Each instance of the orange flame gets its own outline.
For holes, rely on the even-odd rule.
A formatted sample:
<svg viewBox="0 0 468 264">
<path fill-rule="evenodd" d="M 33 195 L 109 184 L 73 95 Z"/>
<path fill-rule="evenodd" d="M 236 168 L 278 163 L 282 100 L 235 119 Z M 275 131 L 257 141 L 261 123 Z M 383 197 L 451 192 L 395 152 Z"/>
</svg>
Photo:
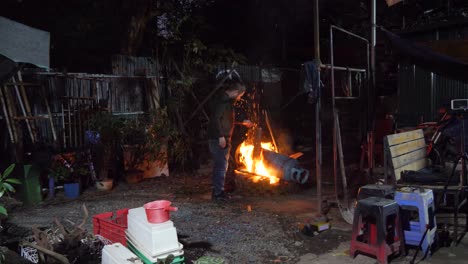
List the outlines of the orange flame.
<svg viewBox="0 0 468 264">
<path fill-rule="evenodd" d="M 263 178 L 269 178 L 270 184 L 275 184 L 279 182 L 279 178 L 276 177 L 272 171 L 268 169 L 263 160 L 263 152 L 258 159 L 254 159 L 253 156 L 254 147 L 252 144 L 248 144 L 244 141 L 240 146 L 239 150 L 240 154 L 240 160 L 243 164 L 246 171 L 254 173 L 258 175 L 253 177 L 253 182 L 257 182 Z M 273 144 L 268 142 L 262 142 L 261 145 L 262 149 L 266 149 L 268 150 L 275 151 Z"/>
</svg>

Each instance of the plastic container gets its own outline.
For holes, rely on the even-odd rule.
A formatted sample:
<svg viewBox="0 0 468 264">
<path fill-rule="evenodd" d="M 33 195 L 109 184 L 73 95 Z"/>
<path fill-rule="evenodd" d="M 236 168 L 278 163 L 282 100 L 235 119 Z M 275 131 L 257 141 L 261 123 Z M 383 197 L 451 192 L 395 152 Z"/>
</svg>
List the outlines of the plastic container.
<svg viewBox="0 0 468 264">
<path fill-rule="evenodd" d="M 96 235 L 100 235 L 114 243 L 120 243 L 125 246 L 127 245 L 126 241 L 125 232 L 127 229 L 127 218 L 129 209 L 122 209 L 115 212 L 117 213 L 109 212 L 103 213 L 93 216 L 93 233 Z"/>
<path fill-rule="evenodd" d="M 39 178 L 40 176 L 40 172 L 37 166 L 27 165 L 23 165 L 17 164 L 18 172 L 15 168 L 15 172 L 18 173 L 18 178 L 22 183 L 22 184 L 15 186 L 17 189 L 23 203 L 28 206 L 35 205 L 39 204 L 42 200 L 41 187 Z"/>
<path fill-rule="evenodd" d="M 79 197 L 80 193 L 80 184 L 78 183 L 72 183 L 68 184 L 64 184 L 64 189 L 65 195 L 67 198 L 74 199 Z"/>
<path fill-rule="evenodd" d="M 48 192 L 49 190 L 48 194 L 48 198 L 50 199 L 55 197 L 55 180 L 53 176 L 49 176 L 48 183 L 49 187 Z"/>
<path fill-rule="evenodd" d="M 160 200 L 152 202 L 151 202 L 144 205 L 143 208 L 145 208 L 147 218 L 148 222 L 155 224 L 162 223 L 163 223 L 170 220 L 170 211 L 176 211 L 179 209 L 176 207 L 171 207 L 171 202 L 166 200 Z"/>
<path fill-rule="evenodd" d="M 128 226 L 127 235 L 131 240 L 135 242 L 151 256 L 159 256 L 168 252 L 172 252 L 178 250 L 180 246 L 177 235 L 177 231 L 172 221 L 168 221 L 158 224 L 149 223 L 146 218 L 145 208 L 141 207 L 139 208 L 130 209 L 128 213 Z"/>
<path fill-rule="evenodd" d="M 113 187 L 113 180 L 111 179 L 108 180 L 98 181 L 97 180 L 95 185 L 97 189 L 97 190 L 102 191 L 108 191 L 112 189 Z"/>
<path fill-rule="evenodd" d="M 116 244 L 108 245 L 104 246 L 102 253 L 102 264 L 142 264 L 143 262 L 133 253 L 126 247 L 124 246 L 120 243 L 114 243 Z"/>
</svg>

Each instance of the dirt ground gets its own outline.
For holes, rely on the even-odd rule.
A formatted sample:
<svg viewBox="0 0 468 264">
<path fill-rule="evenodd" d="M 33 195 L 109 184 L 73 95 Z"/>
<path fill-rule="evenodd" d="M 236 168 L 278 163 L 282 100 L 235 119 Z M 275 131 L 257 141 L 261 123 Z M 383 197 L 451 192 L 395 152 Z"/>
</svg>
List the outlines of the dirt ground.
<svg viewBox="0 0 468 264">
<path fill-rule="evenodd" d="M 21 227 L 29 228 L 35 225 L 41 227 L 49 227 L 55 218 L 76 222 L 80 222 L 82 218 L 81 204 L 86 204 L 91 216 L 100 213 L 119 209 L 140 207 L 147 202 L 160 199 L 170 200 L 180 209 L 172 214 L 172 220 L 184 245 L 185 255 L 189 263 L 204 255 L 223 257 L 230 263 L 376 263 L 375 259 L 359 255 L 355 260 L 348 256 L 349 242 L 351 235 L 351 226 L 344 222 L 336 209 L 331 209 L 328 215 L 333 228 L 310 238 L 300 233 L 300 225 L 314 218 L 316 214 L 315 194 L 313 188 L 303 190 L 295 194 L 266 197 L 244 197 L 240 194 L 235 194 L 233 200 L 226 203 L 216 203 L 211 201 L 210 180 L 206 173 L 196 175 L 174 176 L 151 179 L 132 185 L 121 183 L 110 192 L 99 192 L 95 190 L 88 190 L 75 200 L 68 200 L 60 194 L 55 198 L 44 202 L 40 206 L 18 209 L 11 213 L 9 221 Z M 465 238 L 460 246 L 442 250 L 429 259 L 427 263 L 464 263 L 468 253 L 462 251 L 468 243 Z M 409 258 L 399 258 L 391 262 L 398 263 L 409 263 Z M 92 223 L 90 218 L 86 226 L 88 230 L 92 231 Z"/>
</svg>

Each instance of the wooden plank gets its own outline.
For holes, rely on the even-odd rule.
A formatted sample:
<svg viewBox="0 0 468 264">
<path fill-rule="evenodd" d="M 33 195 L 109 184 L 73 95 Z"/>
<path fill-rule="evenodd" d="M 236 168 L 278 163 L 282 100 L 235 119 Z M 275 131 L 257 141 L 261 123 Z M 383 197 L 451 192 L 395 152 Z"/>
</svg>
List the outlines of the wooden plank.
<svg viewBox="0 0 468 264">
<path fill-rule="evenodd" d="M 419 139 L 424 138 L 424 134 L 422 129 L 417 129 L 419 130 L 415 130 L 407 132 L 395 134 L 390 135 L 386 136 L 389 146 L 392 146 Z"/>
<path fill-rule="evenodd" d="M 392 158 L 403 155 L 410 152 L 426 147 L 425 139 L 416 139 L 418 140 L 411 141 L 403 144 L 397 145 L 390 147 L 390 151 L 391 155 Z"/>
<path fill-rule="evenodd" d="M 426 157 L 426 148 L 424 147 L 419 149 L 397 157 L 392 159 L 393 168 L 396 169 L 407 165 L 413 162 L 421 159 Z"/>
<path fill-rule="evenodd" d="M 427 162 L 426 158 L 423 158 L 400 168 L 399 168 L 394 171 L 395 179 L 398 181 L 401 177 L 401 172 L 406 170 L 409 171 L 418 171 L 426 167 L 427 166 Z"/>
<path fill-rule="evenodd" d="M 444 191 L 445 186 L 443 185 L 445 184 L 435 185 L 431 185 L 419 184 L 415 183 L 413 184 L 407 183 L 403 183 L 401 184 L 397 184 L 397 188 L 410 187 L 417 188 L 421 188 L 430 189 L 434 191 L 435 192 L 440 191 Z M 457 192 L 462 190 L 464 188 L 457 185 L 449 185 L 446 191 L 449 192 Z"/>
<path fill-rule="evenodd" d="M 14 120 L 36 120 L 49 119 L 49 116 L 48 115 L 45 115 L 41 116 L 23 116 L 13 117 Z"/>
<path fill-rule="evenodd" d="M 37 83 L 31 83 L 25 82 L 19 81 L 21 82 L 14 83 L 10 82 L 5 84 L 7 86 L 13 86 L 17 85 L 26 86 L 33 86 L 37 87 L 41 85 Z"/>
</svg>

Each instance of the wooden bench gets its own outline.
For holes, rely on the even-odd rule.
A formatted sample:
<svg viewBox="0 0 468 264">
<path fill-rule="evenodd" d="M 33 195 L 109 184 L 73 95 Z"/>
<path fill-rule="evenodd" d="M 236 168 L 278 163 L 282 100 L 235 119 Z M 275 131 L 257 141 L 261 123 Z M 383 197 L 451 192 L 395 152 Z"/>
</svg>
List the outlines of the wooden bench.
<svg viewBox="0 0 468 264">
<path fill-rule="evenodd" d="M 419 171 L 427 167 L 429 163 L 427 159 L 426 146 L 423 130 L 421 129 L 395 134 L 389 135 L 384 138 L 384 166 L 385 182 L 395 185 L 400 179 L 402 171 Z"/>
<path fill-rule="evenodd" d="M 454 185 L 445 186 L 445 184 L 424 184 L 406 183 L 399 180 L 402 178 L 402 173 L 406 173 L 409 171 L 417 171 L 425 170 L 429 171 L 428 178 L 431 173 L 431 169 L 427 167 L 431 164 L 427 158 L 426 144 L 423 131 L 421 129 L 389 135 L 384 138 L 384 167 L 385 183 L 400 187 L 411 187 L 432 189 L 437 198 L 441 196 L 447 197 L 447 195 L 453 196 L 453 203 L 449 205 L 440 208 L 436 201 L 437 211 L 445 209 L 453 213 L 454 221 L 454 231 L 453 238 L 457 245 L 463 236 L 459 238 L 458 234 L 459 224 L 458 217 L 460 213 L 460 209 L 467 203 L 467 186 L 462 186 L 462 181 Z M 467 233 L 468 223 L 468 213 L 465 222 L 463 234 Z"/>
</svg>

